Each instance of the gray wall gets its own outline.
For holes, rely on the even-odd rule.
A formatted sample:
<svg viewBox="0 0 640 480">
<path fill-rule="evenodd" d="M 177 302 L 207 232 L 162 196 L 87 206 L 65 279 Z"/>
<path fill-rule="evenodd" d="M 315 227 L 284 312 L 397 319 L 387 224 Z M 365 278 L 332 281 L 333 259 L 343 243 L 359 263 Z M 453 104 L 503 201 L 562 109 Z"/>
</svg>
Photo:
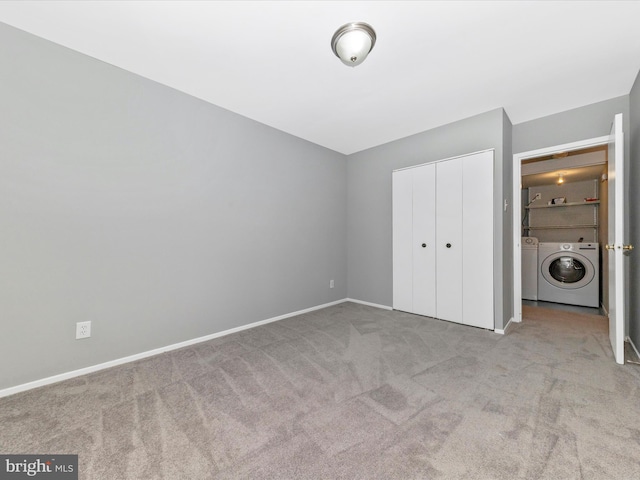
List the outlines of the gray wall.
<svg viewBox="0 0 640 480">
<path fill-rule="evenodd" d="M 0 277 L 0 389 L 179 342 L 343 298 L 347 296 L 346 241 L 346 157 L 0 23 L 0 263 L 3 273 Z M 92 338 L 79 341 L 74 339 L 76 321 L 92 320 Z M 329 279 L 335 279 L 335 289 L 329 290 Z"/>
<path fill-rule="evenodd" d="M 574 225 L 572 228 L 548 229 L 541 228 L 532 230 L 532 236 L 537 237 L 539 242 L 578 242 L 581 237 L 584 242 L 596 242 L 606 237 L 607 225 L 602 223 L 601 204 L 583 202 L 582 204 L 571 208 L 537 208 L 529 211 L 529 225 L 535 227 L 554 225 Z M 548 184 L 531 186 L 528 190 L 531 199 L 538 193 L 542 196 L 534 205 L 544 206 L 553 199 L 559 197 L 564 197 L 567 203 L 582 202 L 585 197 L 598 197 L 600 179 L 595 179 L 572 182 L 570 178 L 559 186 L 552 177 Z M 575 227 L 576 224 L 586 225 L 593 224 L 598 219 L 597 228 L 589 227 Z M 604 228 L 604 237 L 599 235 L 599 228 Z M 605 152 L 601 151 L 602 159 L 606 159 Z"/>
<path fill-rule="evenodd" d="M 625 131 L 629 132 L 629 97 L 625 95 L 604 101 L 518 124 L 513 126 L 513 152 L 518 153 L 583 140 L 590 138 L 608 135 L 614 115 L 618 113 L 624 113 L 624 123 Z"/>
<path fill-rule="evenodd" d="M 629 257 L 630 266 L 629 271 L 630 294 L 629 324 L 629 335 L 636 347 L 640 349 L 640 218 L 640 171 L 640 73 L 636 79 L 630 94 L 630 132 L 631 150 L 629 170 L 629 185 L 633 188 L 629 188 L 629 203 L 630 208 L 629 217 L 629 242 L 637 248 Z"/>
<path fill-rule="evenodd" d="M 496 328 L 502 328 L 513 314 L 504 308 L 511 303 L 503 303 L 503 266 L 508 250 L 503 248 L 503 169 L 504 149 L 509 143 L 503 143 L 504 131 L 508 131 L 510 125 L 501 108 L 492 111 L 348 156 L 348 294 L 350 298 L 388 306 L 392 306 L 392 229 L 391 174 L 394 169 L 431 162 L 476 151 L 495 148 L 495 192 L 494 203 L 496 242 L 494 250 L 495 268 L 494 274 L 496 291 L 495 303 L 496 319 Z M 511 205 L 511 191 L 505 193 Z M 511 283 L 505 288 L 509 293 L 513 287 Z"/>
<path fill-rule="evenodd" d="M 503 111 L 503 151 L 502 174 L 503 196 L 507 201 L 509 206 L 505 212 L 502 208 L 502 258 L 504 259 L 502 267 L 503 295 L 503 313 L 505 322 L 504 325 L 513 317 L 513 291 L 514 287 L 513 268 L 513 251 L 514 247 L 513 242 L 513 208 L 521 208 L 520 202 L 520 198 L 513 198 L 513 190 L 512 185 L 513 169 L 512 124 L 507 114 Z"/>
</svg>

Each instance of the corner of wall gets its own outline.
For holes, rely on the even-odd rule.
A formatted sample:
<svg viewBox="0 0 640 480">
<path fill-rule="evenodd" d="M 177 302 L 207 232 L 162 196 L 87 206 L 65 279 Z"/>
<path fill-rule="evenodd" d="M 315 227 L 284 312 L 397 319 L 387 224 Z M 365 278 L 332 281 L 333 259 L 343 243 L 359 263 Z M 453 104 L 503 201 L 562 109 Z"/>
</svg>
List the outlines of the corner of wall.
<svg viewBox="0 0 640 480">
<path fill-rule="evenodd" d="M 503 248 L 502 252 L 503 256 L 503 326 L 508 325 L 514 315 L 513 295 L 514 285 L 513 267 L 512 262 L 514 245 L 512 240 L 513 222 L 513 217 L 512 208 L 519 208 L 519 199 L 513 199 L 513 156 L 512 139 L 513 129 L 512 123 L 506 111 L 502 108 L 502 143 L 503 165 L 503 195 L 505 202 L 510 206 L 503 212 Z"/>
</svg>

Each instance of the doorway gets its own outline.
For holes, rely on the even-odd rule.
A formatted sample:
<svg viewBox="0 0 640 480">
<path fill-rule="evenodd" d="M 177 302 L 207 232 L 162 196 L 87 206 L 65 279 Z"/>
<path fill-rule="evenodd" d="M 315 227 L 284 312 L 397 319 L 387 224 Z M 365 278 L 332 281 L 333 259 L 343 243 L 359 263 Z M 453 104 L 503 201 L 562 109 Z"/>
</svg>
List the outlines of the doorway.
<svg viewBox="0 0 640 480">
<path fill-rule="evenodd" d="M 608 290 L 608 309 L 609 337 L 615 361 L 619 364 L 624 364 L 624 347 L 626 315 L 625 316 L 626 282 L 625 268 L 629 265 L 625 257 L 634 247 L 625 242 L 625 206 L 626 194 L 624 186 L 625 178 L 623 114 L 618 113 L 614 117 L 609 135 L 543 149 L 515 154 L 513 168 L 513 199 L 520 198 L 522 167 L 522 161 L 547 155 L 551 155 L 607 145 L 608 219 L 606 247 L 608 260 L 608 282 L 605 286 Z M 514 311 L 514 320 L 518 322 L 522 320 L 521 280 L 521 212 L 519 208 L 513 208 L 513 254 L 514 295 L 513 299 Z"/>
<path fill-rule="evenodd" d="M 608 283 L 607 256 L 604 247 L 606 242 L 608 223 L 607 146 L 597 146 L 526 159 L 521 162 L 521 178 L 522 296 L 523 305 L 538 306 L 554 310 L 571 311 L 577 313 L 606 316 L 608 308 L 608 288 L 602 288 Z"/>
<path fill-rule="evenodd" d="M 531 174 L 537 174 L 540 181 L 545 175 L 550 179 L 559 180 L 557 171 L 564 172 L 572 165 L 571 157 L 576 157 L 594 152 L 598 152 L 607 148 L 609 137 L 604 136 L 532 151 L 519 153 L 514 155 L 513 175 L 513 193 L 514 205 L 522 202 L 522 183 L 523 172 Z M 523 231 L 523 223 L 527 222 L 526 214 L 527 209 L 513 207 L 513 232 L 514 256 L 513 261 L 514 269 L 514 321 L 518 322 L 522 321 L 522 269 L 521 246 L 523 234 L 532 231 L 528 230 Z M 598 238 L 602 236 L 602 232 L 591 232 L 592 238 Z M 550 229 L 545 235 L 558 235 Z M 553 198 L 562 198 L 561 194 Z M 601 241 L 606 242 L 606 235 Z"/>
</svg>

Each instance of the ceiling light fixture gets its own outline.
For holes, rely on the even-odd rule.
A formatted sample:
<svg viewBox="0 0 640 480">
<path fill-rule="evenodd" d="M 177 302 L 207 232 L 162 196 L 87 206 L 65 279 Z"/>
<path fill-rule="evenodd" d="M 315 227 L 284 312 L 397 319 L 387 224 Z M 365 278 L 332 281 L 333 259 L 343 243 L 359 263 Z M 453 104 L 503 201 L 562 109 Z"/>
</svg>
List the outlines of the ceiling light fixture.
<svg viewBox="0 0 640 480">
<path fill-rule="evenodd" d="M 376 39 L 376 34 L 373 28 L 369 25 L 363 22 L 347 23 L 339 28 L 334 34 L 331 41 L 331 46 L 334 53 L 344 64 L 349 66 L 354 67 L 362 63 L 366 58 L 375 45 Z"/>
<path fill-rule="evenodd" d="M 564 183 L 564 178 L 563 174 L 558 174 L 558 177 L 557 184 L 560 185 Z"/>
</svg>

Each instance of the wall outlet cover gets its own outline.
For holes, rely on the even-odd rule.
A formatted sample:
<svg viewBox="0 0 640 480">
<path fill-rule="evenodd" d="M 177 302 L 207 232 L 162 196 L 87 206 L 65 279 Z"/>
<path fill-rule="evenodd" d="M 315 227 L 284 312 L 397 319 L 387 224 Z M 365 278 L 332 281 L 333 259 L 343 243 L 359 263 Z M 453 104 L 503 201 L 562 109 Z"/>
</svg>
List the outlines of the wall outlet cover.
<svg viewBox="0 0 640 480">
<path fill-rule="evenodd" d="M 91 334 L 91 321 L 86 321 L 84 322 L 77 322 L 76 325 L 76 339 L 90 338 Z"/>
</svg>

